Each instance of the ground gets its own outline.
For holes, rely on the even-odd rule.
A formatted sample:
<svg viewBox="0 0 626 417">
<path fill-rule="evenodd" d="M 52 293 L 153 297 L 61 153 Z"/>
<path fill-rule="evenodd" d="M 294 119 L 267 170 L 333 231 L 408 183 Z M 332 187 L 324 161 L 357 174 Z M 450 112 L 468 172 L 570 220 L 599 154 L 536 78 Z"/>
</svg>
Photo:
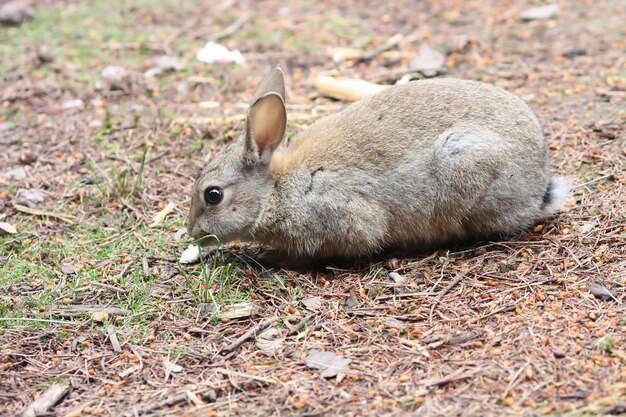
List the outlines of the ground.
<svg viewBox="0 0 626 417">
<path fill-rule="evenodd" d="M 461 416 L 554 415 L 587 416 L 624 413 L 626 409 L 626 374 L 624 290 L 626 283 L 625 146 L 626 74 L 625 1 L 561 1 L 558 15 L 544 20 L 522 21 L 519 14 L 540 3 L 527 1 L 251 2 L 55 1 L 36 2 L 34 21 L 0 29 L 0 219 L 18 230 L 0 237 L 0 415 L 16 415 L 53 384 L 69 385 L 71 391 L 51 412 L 58 416 L 101 415 L 374 415 Z M 495 83 L 521 96 L 537 112 L 549 143 L 555 172 L 568 177 L 575 188 L 564 210 L 528 231 L 499 241 L 299 270 L 261 267 L 253 245 L 227 246 L 201 264 L 181 265 L 176 262 L 188 242 L 177 233 L 184 225 L 190 189 L 206 155 L 218 151 L 241 131 L 246 104 L 261 76 L 277 63 L 285 69 L 288 87 L 289 135 L 348 104 L 320 96 L 314 82 L 323 71 L 385 83 L 397 81 L 423 43 L 447 55 L 442 75 Z M 223 45 L 241 50 L 247 63 L 206 65 L 195 60 L 195 52 L 215 36 Z M 398 33 L 406 36 L 391 50 L 367 60 L 334 62 L 330 48 L 347 47 L 371 51 Z M 352 361 L 336 376 L 325 378 L 305 360 L 312 350 L 331 352 Z M 146 77 L 161 55 L 177 57 L 183 67 Z M 260 324 L 273 330 L 265 338 L 227 346 Z M 108 65 L 122 65 L 129 73 L 120 81 L 107 81 L 100 72 Z M 172 202 L 176 208 L 159 224 L 150 227 L 154 216 Z M 244 318 L 228 318 L 235 303 L 244 303 Z M 591 294 L 595 284 L 612 295 Z M 33 205 L 31 211 L 14 205 L 15 201 Z"/>
</svg>

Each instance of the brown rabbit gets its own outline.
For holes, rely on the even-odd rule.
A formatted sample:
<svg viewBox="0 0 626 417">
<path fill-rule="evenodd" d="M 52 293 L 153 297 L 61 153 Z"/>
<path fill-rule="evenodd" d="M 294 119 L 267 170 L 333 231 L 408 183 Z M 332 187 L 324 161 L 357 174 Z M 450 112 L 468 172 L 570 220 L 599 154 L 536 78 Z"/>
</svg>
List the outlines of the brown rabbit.
<svg viewBox="0 0 626 417">
<path fill-rule="evenodd" d="M 546 142 L 536 117 L 521 99 L 499 88 L 478 82 L 454 79 L 433 79 L 394 86 L 357 102 L 338 113 L 321 119 L 295 137 L 286 150 L 276 151 L 284 138 L 286 123 L 284 77 L 280 68 L 275 68 L 262 81 L 250 104 L 245 130 L 237 140 L 206 165 L 193 188 L 187 226 L 190 237 L 198 238 L 214 234 L 222 243 L 234 240 L 255 241 L 300 257 L 355 256 L 371 254 L 388 248 L 407 248 L 516 232 L 533 224 L 559 208 L 567 196 L 566 182 L 550 175 Z"/>
</svg>

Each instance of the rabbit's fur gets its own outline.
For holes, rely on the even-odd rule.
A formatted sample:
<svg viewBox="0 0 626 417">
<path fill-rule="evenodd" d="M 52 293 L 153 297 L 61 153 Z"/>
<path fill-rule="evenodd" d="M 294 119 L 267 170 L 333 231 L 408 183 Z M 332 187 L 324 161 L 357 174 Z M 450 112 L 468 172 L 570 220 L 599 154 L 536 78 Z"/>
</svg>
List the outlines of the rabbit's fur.
<svg viewBox="0 0 626 417">
<path fill-rule="evenodd" d="M 194 186 L 187 228 L 193 239 L 215 234 L 222 242 L 234 240 L 255 241 L 296 256 L 315 257 L 366 255 L 390 248 L 408 248 L 516 232 L 533 224 L 558 208 L 566 196 L 561 179 L 551 178 L 546 142 L 536 117 L 521 99 L 499 88 L 478 82 L 454 79 L 433 79 L 394 86 L 350 105 L 345 110 L 321 119 L 295 137 L 284 151 L 277 150 L 284 136 L 286 121 L 283 72 L 277 67 L 264 79 L 252 100 L 245 130 L 239 139 L 206 165 Z M 206 205 L 203 191 L 212 186 L 222 187 L 224 198 L 218 205 Z"/>
</svg>

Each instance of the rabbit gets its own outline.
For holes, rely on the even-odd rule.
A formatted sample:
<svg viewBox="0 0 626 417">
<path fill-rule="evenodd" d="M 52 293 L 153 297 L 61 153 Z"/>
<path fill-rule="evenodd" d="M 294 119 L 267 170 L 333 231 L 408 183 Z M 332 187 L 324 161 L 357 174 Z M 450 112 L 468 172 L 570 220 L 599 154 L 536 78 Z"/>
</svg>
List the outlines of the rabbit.
<svg viewBox="0 0 626 417">
<path fill-rule="evenodd" d="M 294 137 L 287 147 L 280 146 L 284 139 L 287 119 L 283 71 L 277 66 L 261 82 L 250 103 L 244 131 L 239 138 L 206 164 L 193 187 L 187 225 L 188 235 L 204 244 L 213 236 L 223 243 L 235 240 L 257 242 L 292 257 L 313 258 L 370 256 L 385 250 L 421 247 L 515 233 L 534 224 L 559 209 L 568 195 L 566 180 L 550 175 L 547 145 L 537 118 L 523 100 L 503 89 L 480 82 L 448 78 L 423 80 L 393 86 L 353 103 L 340 112 L 320 119 Z"/>
</svg>

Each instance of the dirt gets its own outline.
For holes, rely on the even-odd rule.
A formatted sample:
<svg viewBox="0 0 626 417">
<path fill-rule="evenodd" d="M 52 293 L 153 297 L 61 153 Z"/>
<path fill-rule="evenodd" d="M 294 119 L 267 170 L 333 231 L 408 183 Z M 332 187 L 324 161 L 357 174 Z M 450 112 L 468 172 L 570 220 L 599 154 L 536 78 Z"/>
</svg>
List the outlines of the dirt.
<svg viewBox="0 0 626 417">
<path fill-rule="evenodd" d="M 70 386 L 70 394 L 53 407 L 52 415 L 176 415 L 360 415 L 473 416 L 542 415 L 590 416 L 623 413 L 626 406 L 626 371 L 624 293 L 626 282 L 626 142 L 626 38 L 624 1 L 561 1 L 557 17 L 523 22 L 519 14 L 539 3 L 466 1 L 317 2 L 127 3 L 48 0 L 34 4 L 34 20 L 0 30 L 0 220 L 17 228 L 17 233 L 0 235 L 0 415 L 17 415 L 54 383 Z M 314 80 L 325 71 L 368 80 L 393 83 L 409 65 L 424 43 L 446 55 L 440 75 L 480 80 L 504 87 L 525 99 L 540 118 L 549 144 L 554 172 L 570 178 L 574 193 L 562 211 L 528 231 L 501 240 L 304 269 L 267 268 L 258 263 L 256 246 L 236 243 L 201 264 L 183 266 L 175 262 L 189 242 L 177 238 L 188 209 L 190 187 L 206 156 L 217 152 L 240 133 L 247 102 L 261 76 L 278 63 L 285 69 L 288 87 L 289 135 L 348 104 L 319 96 Z M 195 61 L 195 52 L 221 31 L 220 44 L 242 51 L 246 65 L 208 65 Z M 331 48 L 347 47 L 371 51 L 399 32 L 407 37 L 390 51 L 368 60 L 333 62 Z M 305 360 L 313 349 L 350 360 L 336 375 L 326 378 Z M 143 75 L 164 55 L 176 57 L 184 65 L 147 78 Z M 230 345 L 260 322 L 273 317 L 264 339 L 255 333 L 231 350 Z M 13 204 L 29 189 L 41 196 L 28 212 Z M 244 303 L 245 318 L 220 319 L 216 311 L 231 311 L 234 303 Z M 148 228 L 154 216 L 171 201 L 177 206 L 161 225 Z M 108 65 L 122 66 L 128 73 L 114 80 L 104 80 L 100 72 Z M 224 29 L 245 15 L 240 28 L 224 35 Z"/>
</svg>

